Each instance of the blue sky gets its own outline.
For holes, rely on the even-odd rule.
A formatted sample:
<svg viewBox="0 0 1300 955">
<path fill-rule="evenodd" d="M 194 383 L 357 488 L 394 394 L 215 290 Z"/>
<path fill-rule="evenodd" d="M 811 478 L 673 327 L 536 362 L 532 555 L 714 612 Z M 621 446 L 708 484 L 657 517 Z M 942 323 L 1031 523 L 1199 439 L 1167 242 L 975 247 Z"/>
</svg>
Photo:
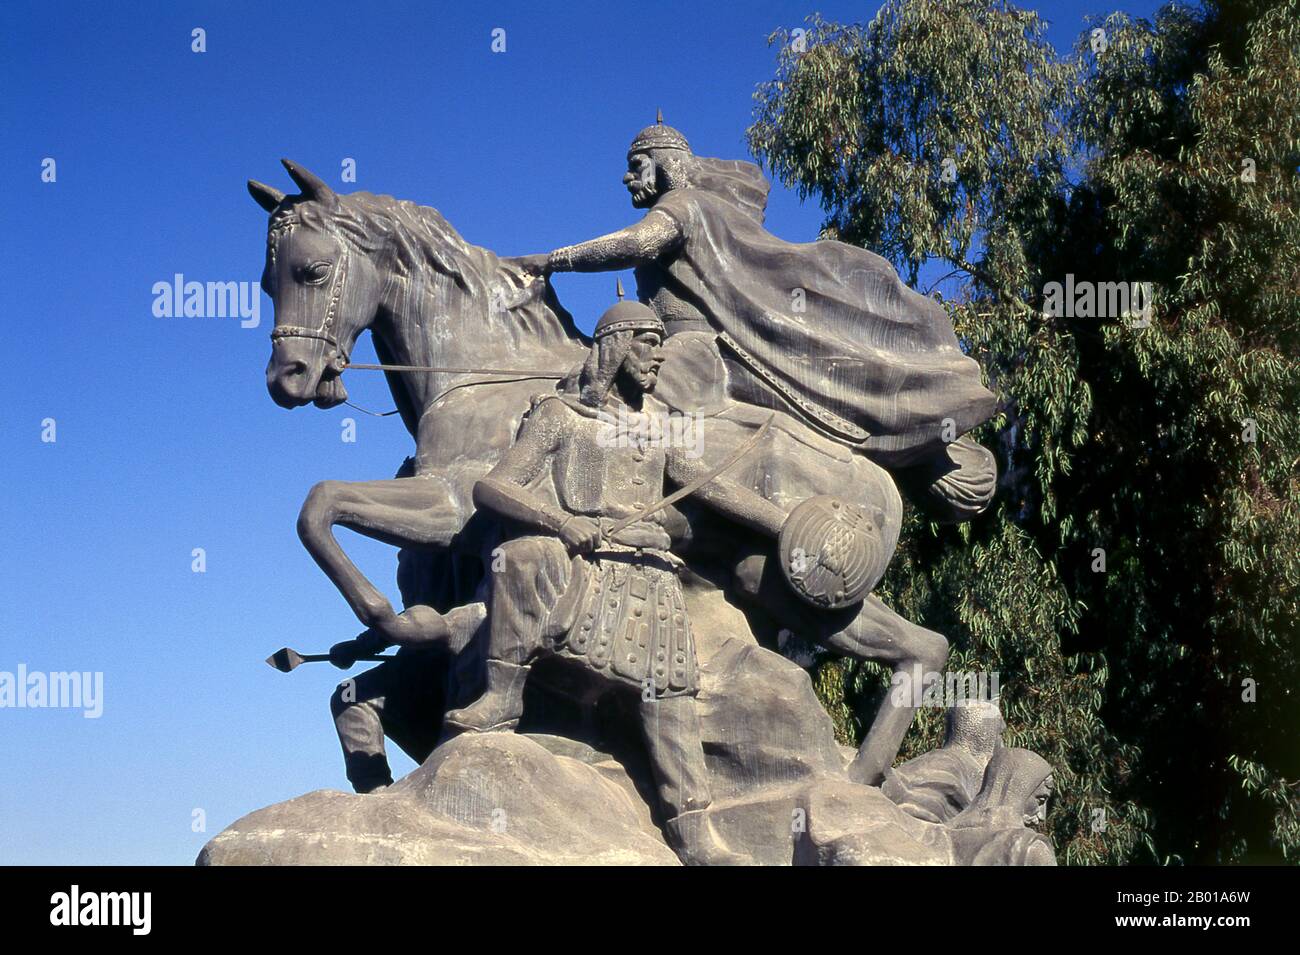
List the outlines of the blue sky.
<svg viewBox="0 0 1300 955">
<path fill-rule="evenodd" d="M 193 281 L 256 281 L 261 269 L 267 219 L 243 190 L 249 176 L 293 192 L 277 160 L 288 155 L 343 189 L 390 193 L 437 207 L 466 238 L 507 255 L 543 251 L 617 228 L 635 218 L 620 182 L 627 141 L 661 109 L 702 154 L 743 158 L 754 87 L 774 70 L 766 35 L 815 11 L 839 22 L 868 19 L 878 5 L 868 3 L 597 3 L 375 4 L 5 3 L 0 13 L 0 164 L 5 208 L 0 238 L 0 307 L 8 330 L 0 434 L 4 479 L 0 505 L 0 671 L 103 671 L 103 716 L 91 720 L 70 709 L 0 709 L 0 863 L 188 863 L 209 837 L 249 810 L 320 787 L 346 787 L 326 702 L 340 671 L 319 665 L 281 676 L 261 662 L 275 648 L 323 649 L 359 630 L 349 610 L 298 544 L 293 520 L 312 483 L 389 477 L 412 445 L 396 418 L 369 419 L 349 409 L 281 411 L 263 388 L 272 305 L 262 299 L 260 327 L 243 329 L 237 319 L 155 318 L 152 287 L 180 272 Z M 1151 0 L 1056 0 L 1029 5 L 1052 21 L 1051 41 L 1066 48 L 1092 12 L 1153 13 Z M 586 329 L 613 297 L 612 276 L 560 276 L 560 297 Z M 790 240 L 812 239 L 822 216 L 776 187 L 767 225 Z M 394 597 L 394 551 L 341 531 L 360 567 Z M 392 407 L 381 376 L 352 373 L 351 400 L 373 409 Z M 356 186 L 338 182 L 342 159 L 356 159 Z M 341 418 L 357 418 L 357 442 L 341 442 Z M 192 28 L 206 29 L 207 52 L 191 52 Z M 491 53 L 491 30 L 506 29 L 506 53 Z M 206 550 L 206 573 L 191 572 L 193 548 Z M 40 181 L 44 158 L 56 159 L 57 181 Z M 41 442 L 45 418 L 55 419 L 57 441 Z M 193 832 L 196 808 L 205 814 L 206 832 Z M 366 341 L 352 359 L 375 360 Z M 394 752 L 398 773 L 411 764 Z"/>
</svg>

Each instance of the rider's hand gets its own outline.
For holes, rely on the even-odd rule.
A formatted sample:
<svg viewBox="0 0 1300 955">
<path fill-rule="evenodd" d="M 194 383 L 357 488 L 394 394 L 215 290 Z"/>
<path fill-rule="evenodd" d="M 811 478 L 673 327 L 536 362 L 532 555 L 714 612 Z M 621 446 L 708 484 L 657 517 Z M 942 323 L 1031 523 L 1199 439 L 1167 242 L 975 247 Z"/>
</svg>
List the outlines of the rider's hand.
<svg viewBox="0 0 1300 955">
<path fill-rule="evenodd" d="M 595 550 L 601 542 L 602 534 L 599 522 L 591 518 L 580 516 L 575 516 L 568 519 L 559 530 L 559 536 L 571 553 L 583 553 Z"/>
<path fill-rule="evenodd" d="M 393 641 L 387 638 L 384 624 L 396 620 L 398 616 L 392 615 L 383 622 L 362 632 L 351 642 L 356 648 L 357 657 L 378 654 L 392 645 Z"/>
<path fill-rule="evenodd" d="M 361 646 L 359 640 L 353 639 L 337 643 L 330 648 L 329 659 L 332 664 L 341 669 L 348 669 L 354 666 L 360 656 L 368 652 L 365 648 Z"/>
<path fill-rule="evenodd" d="M 544 251 L 537 255 L 527 256 L 515 256 L 501 260 L 513 266 L 531 278 L 542 278 L 547 272 L 546 265 L 550 258 Z"/>
</svg>

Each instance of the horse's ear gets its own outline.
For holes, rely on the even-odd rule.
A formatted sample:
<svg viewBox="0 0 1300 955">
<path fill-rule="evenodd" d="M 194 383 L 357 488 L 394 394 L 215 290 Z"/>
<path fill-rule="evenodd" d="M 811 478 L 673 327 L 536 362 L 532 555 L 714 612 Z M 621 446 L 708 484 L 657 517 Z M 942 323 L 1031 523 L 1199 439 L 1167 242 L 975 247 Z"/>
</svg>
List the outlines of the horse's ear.
<svg viewBox="0 0 1300 955">
<path fill-rule="evenodd" d="M 313 173 L 287 159 L 281 159 L 282 164 L 299 187 L 304 198 L 320 201 L 328 200 L 334 193 L 325 182 Z"/>
<path fill-rule="evenodd" d="M 271 187 L 257 181 L 249 179 L 247 185 L 248 191 L 254 200 L 265 210 L 269 213 L 274 212 L 284 198 L 285 194 Z"/>
</svg>

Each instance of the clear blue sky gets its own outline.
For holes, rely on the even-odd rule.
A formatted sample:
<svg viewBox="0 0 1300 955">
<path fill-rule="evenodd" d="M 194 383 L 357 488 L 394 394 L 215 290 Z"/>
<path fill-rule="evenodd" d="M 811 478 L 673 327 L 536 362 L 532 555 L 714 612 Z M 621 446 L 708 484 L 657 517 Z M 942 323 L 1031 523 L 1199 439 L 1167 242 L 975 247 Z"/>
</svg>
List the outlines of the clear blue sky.
<svg viewBox="0 0 1300 955">
<path fill-rule="evenodd" d="M 261 327 L 246 330 L 234 319 L 154 318 L 152 286 L 179 273 L 198 281 L 256 281 L 261 271 L 267 217 L 243 191 L 249 176 L 292 191 L 277 159 L 288 155 L 342 188 L 390 193 L 437 207 L 467 239 L 509 255 L 543 251 L 616 228 L 634 219 L 620 181 L 627 141 L 660 108 L 702 154 L 742 158 L 754 87 L 774 69 L 766 35 L 817 10 L 833 21 L 867 20 L 877 3 L 483 3 L 468 11 L 449 3 L 8 3 L 0 11 L 0 171 L 4 195 L 0 244 L 0 305 L 7 331 L 0 453 L 4 474 L 0 508 L 0 670 L 103 671 L 104 715 L 93 721 L 72 710 L 0 710 L 0 863 L 189 863 L 205 840 L 245 812 L 313 789 L 346 786 L 326 702 L 340 671 L 316 665 L 282 676 L 261 663 L 278 646 L 321 650 L 359 630 L 349 610 L 298 544 L 293 521 L 315 480 L 388 478 L 412 445 L 396 418 L 368 419 L 348 409 L 283 411 L 272 404 L 263 385 L 272 306 L 263 298 Z M 1050 19 L 1058 48 L 1072 43 L 1086 15 L 1118 8 L 1149 17 L 1153 0 L 1048 0 L 1029 4 Z M 562 299 L 586 329 L 612 298 L 611 276 L 562 276 L 557 283 Z M 821 215 L 777 187 L 768 227 L 789 240 L 813 238 Z M 351 554 L 395 599 L 393 551 L 342 531 Z M 392 407 L 381 376 L 357 372 L 348 385 L 353 401 L 372 408 Z M 338 183 L 342 158 L 357 160 L 357 185 Z M 340 419 L 358 418 L 357 443 L 340 441 Z M 207 29 L 207 53 L 191 53 L 192 28 Z M 57 160 L 57 183 L 40 182 L 43 158 Z M 507 53 L 489 51 L 494 27 L 506 29 Z M 57 420 L 57 442 L 40 442 L 42 419 Z M 194 547 L 206 549 L 207 573 L 190 571 Z M 190 831 L 193 809 L 206 812 L 207 832 Z M 353 360 L 375 360 L 366 341 Z"/>
</svg>

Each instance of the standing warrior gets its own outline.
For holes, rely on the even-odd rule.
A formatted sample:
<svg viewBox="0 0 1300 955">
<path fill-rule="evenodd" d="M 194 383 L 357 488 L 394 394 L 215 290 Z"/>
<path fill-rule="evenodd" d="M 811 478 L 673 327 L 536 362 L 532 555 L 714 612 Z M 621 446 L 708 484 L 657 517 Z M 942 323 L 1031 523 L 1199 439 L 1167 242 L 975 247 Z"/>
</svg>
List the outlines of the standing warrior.
<svg viewBox="0 0 1300 955">
<path fill-rule="evenodd" d="M 639 297 L 659 314 L 673 340 L 658 397 L 674 409 L 691 412 L 716 408 L 721 390 L 735 400 L 788 411 L 820 433 L 863 452 L 919 492 L 918 499 L 942 520 L 965 520 L 985 508 L 996 487 L 993 455 L 962 435 L 992 416 L 996 399 L 982 386 L 978 364 L 961 351 L 946 312 L 937 302 L 908 288 L 885 259 L 861 248 L 830 240 L 799 244 L 782 241 L 762 227 L 769 185 L 755 164 L 694 156 L 683 134 L 660 122 L 641 131 L 631 143 L 624 182 L 635 208 L 650 210 L 641 221 L 615 233 L 520 260 L 533 273 L 635 269 Z"/>
<path fill-rule="evenodd" d="M 695 646 L 669 535 L 660 521 L 643 514 L 663 497 L 665 477 L 683 487 L 708 476 L 685 449 L 637 439 L 654 429 L 640 426 L 667 411 L 652 395 L 662 359 L 663 323 L 648 306 L 622 301 L 603 314 L 594 331 L 594 343 L 577 381 L 577 393 L 542 397 L 522 424 L 516 443 L 474 490 L 475 503 L 524 527 L 530 534 L 502 545 L 501 570 L 490 575 L 486 691 L 473 705 L 446 714 L 448 732 L 513 729 L 522 714 L 524 685 L 530 664 L 542 654 L 555 654 L 575 662 L 614 684 L 625 684 L 640 693 L 639 715 L 668 838 L 685 862 L 714 864 L 742 861 L 725 846 L 703 811 L 711 801 L 695 699 L 698 690 Z M 784 510 L 723 477 L 713 477 L 694 492 L 699 500 L 745 526 L 776 538 L 786 517 Z"/>
</svg>

